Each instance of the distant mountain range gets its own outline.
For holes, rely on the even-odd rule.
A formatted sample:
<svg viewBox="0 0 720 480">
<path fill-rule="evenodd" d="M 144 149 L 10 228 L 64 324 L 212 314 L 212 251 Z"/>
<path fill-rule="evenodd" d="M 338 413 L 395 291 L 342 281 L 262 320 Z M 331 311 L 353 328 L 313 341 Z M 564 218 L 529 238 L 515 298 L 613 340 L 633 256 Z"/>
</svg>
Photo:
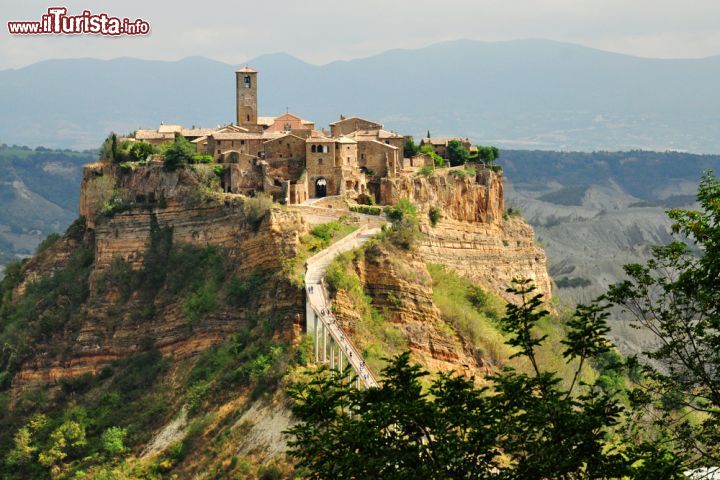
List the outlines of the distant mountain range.
<svg viewBox="0 0 720 480">
<path fill-rule="evenodd" d="M 720 96 L 716 87 L 720 72 L 720 56 L 694 60 L 665 60 L 640 58 L 545 40 L 531 40 L 493 43 L 459 40 L 415 50 L 392 50 L 372 57 L 313 66 L 286 54 L 265 55 L 245 62 L 260 71 L 260 109 L 263 116 L 284 113 L 286 108 L 323 126 L 345 114 L 359 115 L 382 121 L 388 128 L 411 134 L 456 134 L 470 137 L 475 143 L 490 143 L 506 148 L 581 150 L 673 149 L 707 153 L 720 152 Z M 154 61 L 125 58 L 106 61 L 91 59 L 49 60 L 15 70 L 0 70 L 0 143 L 79 148 L 96 147 L 109 130 L 124 132 L 165 122 L 208 127 L 230 122 L 234 119 L 234 66 L 201 57 L 191 57 L 176 62 Z"/>
</svg>

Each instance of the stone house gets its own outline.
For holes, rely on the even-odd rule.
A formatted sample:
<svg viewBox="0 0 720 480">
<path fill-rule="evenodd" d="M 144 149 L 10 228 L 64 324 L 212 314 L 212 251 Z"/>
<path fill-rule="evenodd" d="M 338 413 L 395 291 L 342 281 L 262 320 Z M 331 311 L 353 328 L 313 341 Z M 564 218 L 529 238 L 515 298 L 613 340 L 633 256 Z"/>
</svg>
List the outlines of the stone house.
<svg viewBox="0 0 720 480">
<path fill-rule="evenodd" d="M 440 137 L 426 137 L 421 139 L 420 146 L 431 145 L 436 154 L 446 159 L 448 158 L 448 145 L 450 141 L 460 141 L 469 151 L 471 147 L 470 141 L 466 138 L 442 136 Z"/>
</svg>

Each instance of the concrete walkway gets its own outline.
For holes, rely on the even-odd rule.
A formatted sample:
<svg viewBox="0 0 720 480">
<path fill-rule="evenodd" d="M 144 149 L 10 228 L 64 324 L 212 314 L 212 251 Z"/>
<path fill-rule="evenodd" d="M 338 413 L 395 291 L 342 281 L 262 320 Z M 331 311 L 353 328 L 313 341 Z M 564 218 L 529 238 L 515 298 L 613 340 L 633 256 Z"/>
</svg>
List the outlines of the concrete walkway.
<svg viewBox="0 0 720 480">
<path fill-rule="evenodd" d="M 307 269 L 305 277 L 307 333 L 313 332 L 315 336 L 315 350 L 316 362 L 328 362 L 328 350 L 329 346 L 330 366 L 342 372 L 345 362 L 352 367 L 360 382 L 367 388 L 378 386 L 377 380 L 366 364 L 359 351 L 350 340 L 343 330 L 338 326 L 331 312 L 331 302 L 323 280 L 327 268 L 338 255 L 362 246 L 372 237 L 381 231 L 380 227 L 371 227 L 364 224 L 361 228 L 310 258 L 307 263 Z M 338 358 L 336 363 L 336 348 Z"/>
</svg>

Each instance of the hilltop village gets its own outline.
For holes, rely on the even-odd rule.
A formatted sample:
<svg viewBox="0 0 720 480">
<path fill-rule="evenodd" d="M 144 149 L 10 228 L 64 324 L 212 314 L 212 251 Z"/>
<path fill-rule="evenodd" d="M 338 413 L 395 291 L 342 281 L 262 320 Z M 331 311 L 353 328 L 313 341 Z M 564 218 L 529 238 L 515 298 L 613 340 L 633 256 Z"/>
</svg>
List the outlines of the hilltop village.
<svg viewBox="0 0 720 480">
<path fill-rule="evenodd" d="M 258 72 L 245 66 L 236 72 L 236 123 L 214 129 L 161 124 L 158 129 L 138 129 L 132 138 L 122 139 L 134 142 L 144 142 L 158 146 L 173 141 L 176 135 L 180 134 L 195 145 L 197 153 L 211 156 L 214 161 L 226 167 L 223 185 L 226 192 L 250 195 L 261 192 L 271 195 L 276 201 L 287 204 L 300 204 L 312 199 L 335 196 L 361 201 L 372 198 L 381 204 L 380 180 L 414 173 L 422 167 L 434 168 L 435 161 L 428 155 L 420 153 L 405 159 L 403 147 L 409 136 L 386 130 L 382 124 L 361 118 L 340 116 L 339 120 L 330 124 L 328 129 L 317 130 L 315 122 L 287 113 L 276 117 L 258 116 Z M 436 155 L 447 159 L 449 141 L 456 140 L 469 150 L 472 148 L 468 139 L 441 137 L 431 137 L 422 138 L 420 145 L 431 145 Z"/>
</svg>

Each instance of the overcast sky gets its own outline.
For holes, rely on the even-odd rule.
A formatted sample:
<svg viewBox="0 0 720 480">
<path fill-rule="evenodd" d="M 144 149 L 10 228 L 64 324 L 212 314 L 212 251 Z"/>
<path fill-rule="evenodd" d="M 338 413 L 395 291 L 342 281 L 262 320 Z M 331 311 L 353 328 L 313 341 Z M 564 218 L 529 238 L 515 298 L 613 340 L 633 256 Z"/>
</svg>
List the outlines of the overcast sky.
<svg viewBox="0 0 720 480">
<path fill-rule="evenodd" d="M 571 42 L 606 50 L 648 57 L 702 57 L 720 54 L 720 0 L 345 0 L 213 0 L 199 1 L 170 0 L 76 1 L 0 0 L 0 17 L 3 32 L 0 36 L 0 69 L 21 67 L 44 59 L 78 57 L 111 58 L 126 56 L 150 59 L 175 60 L 195 54 L 235 64 L 266 53 L 286 52 L 312 63 L 320 64 L 335 60 L 369 56 L 393 48 L 417 48 L 441 41 L 463 38 L 487 41 L 540 38 Z M 7 31 L 6 21 L 38 20 L 48 6 L 63 5 L 77 15 L 87 8 L 94 13 L 105 12 L 113 16 L 145 19 L 151 23 L 151 36 L 137 38 L 113 38 L 84 36 L 10 36 Z"/>
</svg>

